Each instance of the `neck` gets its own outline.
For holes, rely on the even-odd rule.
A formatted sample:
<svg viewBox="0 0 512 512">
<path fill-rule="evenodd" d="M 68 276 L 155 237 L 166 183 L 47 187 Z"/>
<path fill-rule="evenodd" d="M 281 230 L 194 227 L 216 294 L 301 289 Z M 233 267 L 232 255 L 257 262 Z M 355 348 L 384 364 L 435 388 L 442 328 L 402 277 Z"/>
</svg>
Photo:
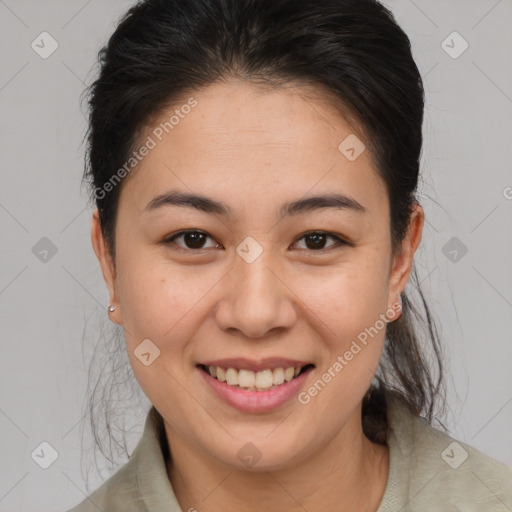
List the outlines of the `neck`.
<svg viewBox="0 0 512 512">
<path fill-rule="evenodd" d="M 360 406 L 349 419 L 341 431 L 335 433 L 332 439 L 317 450 L 290 467 L 274 471 L 264 471 L 242 470 L 223 464 L 174 431 L 165 423 L 167 436 L 171 450 L 171 461 L 168 467 L 168 474 L 175 494 L 182 510 L 217 512 L 232 510 L 243 512 L 255 512 L 263 509 L 311 512 L 323 510 L 375 512 L 379 506 L 388 480 L 389 452 L 387 446 L 372 443 L 362 432 Z"/>
</svg>

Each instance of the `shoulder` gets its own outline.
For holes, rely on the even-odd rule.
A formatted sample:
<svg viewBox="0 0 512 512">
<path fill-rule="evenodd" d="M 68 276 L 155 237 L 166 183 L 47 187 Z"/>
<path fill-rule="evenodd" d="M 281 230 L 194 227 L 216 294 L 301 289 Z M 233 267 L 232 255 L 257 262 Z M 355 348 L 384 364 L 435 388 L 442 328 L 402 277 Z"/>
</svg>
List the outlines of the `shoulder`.
<svg viewBox="0 0 512 512">
<path fill-rule="evenodd" d="M 132 458 L 120 468 L 96 490 L 76 506 L 65 512 L 98 512 L 98 510 L 108 512 L 118 510 L 122 510 L 126 512 L 140 512 L 146 508 L 140 502 L 137 491 L 138 487 L 138 468 L 133 458 Z"/>
<path fill-rule="evenodd" d="M 153 406 L 147 415 L 143 433 L 129 460 L 96 490 L 76 506 L 66 512 L 118 512 L 161 512 L 179 512 L 180 509 L 167 475 L 166 464 L 162 449 L 159 416 Z"/>
<path fill-rule="evenodd" d="M 425 419 L 414 415 L 401 404 L 395 403 L 390 406 L 390 429 L 388 440 L 390 447 L 390 465 L 394 463 L 394 471 L 390 477 L 401 480 L 402 485 L 395 484 L 406 496 L 406 501 L 411 506 L 410 510 L 425 510 L 438 504 L 438 510 L 491 511 L 512 511 L 512 469 L 475 448 L 430 425 Z"/>
</svg>

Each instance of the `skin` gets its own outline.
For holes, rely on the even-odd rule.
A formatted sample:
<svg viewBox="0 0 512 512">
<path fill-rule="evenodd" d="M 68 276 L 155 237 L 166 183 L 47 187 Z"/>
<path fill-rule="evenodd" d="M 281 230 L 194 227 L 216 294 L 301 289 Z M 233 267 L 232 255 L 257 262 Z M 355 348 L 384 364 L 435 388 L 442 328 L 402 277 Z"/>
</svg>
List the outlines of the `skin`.
<svg viewBox="0 0 512 512">
<path fill-rule="evenodd" d="M 278 355 L 315 363 L 303 390 L 311 386 L 350 346 L 360 333 L 393 307 L 409 279 L 413 258 L 421 239 L 424 214 L 419 204 L 413 212 L 408 232 L 395 259 L 391 258 L 390 215 L 385 186 L 374 167 L 368 149 L 351 162 L 337 150 L 341 141 L 356 131 L 330 102 L 325 92 L 311 86 L 264 89 L 233 79 L 193 93 L 199 104 L 146 156 L 123 182 L 117 221 L 115 265 L 102 234 L 96 210 L 92 219 L 92 240 L 115 311 L 109 315 L 112 321 L 124 327 L 128 352 L 135 376 L 147 396 L 163 417 L 172 457 L 167 473 L 182 509 L 214 512 L 227 510 L 352 511 L 377 511 L 388 479 L 389 448 L 371 442 L 362 432 L 361 403 L 377 368 L 385 337 L 384 328 L 305 406 L 294 398 L 271 413 L 243 413 L 222 402 L 206 387 L 195 365 L 205 360 L 227 357 L 261 358 Z M 228 205 L 234 212 L 233 219 L 173 205 L 148 213 L 142 210 L 156 196 L 171 189 L 204 194 Z M 284 202 L 333 191 L 352 196 L 368 210 L 363 214 L 348 210 L 325 208 L 281 220 L 276 213 Z M 236 247 L 249 235 L 261 245 L 263 253 L 250 265 L 236 253 Z M 150 366 L 143 365 L 133 353 L 142 340 L 149 338 L 161 352 Z M 208 233 L 200 250 L 183 237 L 165 245 L 162 240 L 184 229 L 195 229 Z M 249 441 L 262 453 L 261 460 L 248 469 L 236 454 Z M 312 230 L 333 233 L 354 244 L 340 245 L 330 237 L 316 245 L 303 234 Z M 168 120 L 175 107 L 159 116 L 156 123 Z"/>
</svg>

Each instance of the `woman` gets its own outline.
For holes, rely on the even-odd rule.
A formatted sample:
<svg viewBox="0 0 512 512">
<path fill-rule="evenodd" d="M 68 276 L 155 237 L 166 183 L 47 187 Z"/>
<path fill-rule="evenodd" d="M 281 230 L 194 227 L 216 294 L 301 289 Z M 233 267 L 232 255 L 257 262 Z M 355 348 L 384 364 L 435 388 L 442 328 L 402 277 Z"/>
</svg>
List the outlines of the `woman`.
<svg viewBox="0 0 512 512">
<path fill-rule="evenodd" d="M 127 464 L 72 511 L 279 511 L 512 510 L 512 472 L 504 465 L 432 426 L 436 404 L 442 399 L 443 379 L 439 340 L 425 301 L 428 338 L 419 336 L 421 316 L 403 289 L 414 272 L 413 258 L 421 239 L 425 214 L 415 195 L 419 171 L 424 100 L 421 78 L 412 57 L 409 41 L 387 9 L 374 0 L 145 0 L 128 11 L 101 53 L 101 73 L 91 89 L 87 176 L 96 206 L 92 220 L 92 241 L 110 296 L 109 317 L 123 328 L 133 374 L 152 404 L 141 439 Z M 434 358 L 438 371 L 429 366 L 426 348 Z"/>
</svg>

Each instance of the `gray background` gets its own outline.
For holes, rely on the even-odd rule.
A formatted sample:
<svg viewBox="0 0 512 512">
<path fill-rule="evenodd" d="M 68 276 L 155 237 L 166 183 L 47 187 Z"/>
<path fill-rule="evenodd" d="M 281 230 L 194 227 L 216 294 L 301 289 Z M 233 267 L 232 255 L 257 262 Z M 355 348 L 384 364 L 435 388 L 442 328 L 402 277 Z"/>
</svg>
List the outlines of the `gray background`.
<svg viewBox="0 0 512 512">
<path fill-rule="evenodd" d="M 87 365 L 102 328 L 109 329 L 106 311 L 108 297 L 90 241 L 90 210 L 81 183 L 86 122 L 78 99 L 93 77 L 97 51 L 131 1 L 113 0 L 0 0 L 1 77 L 0 82 L 2 186 L 0 190 L 1 261 L 0 270 L 1 385 L 0 412 L 0 512 L 65 510 L 83 499 L 86 493 L 81 464 L 80 422 L 87 381 Z M 414 54 L 425 81 L 427 108 L 424 127 L 423 179 L 418 192 L 428 217 L 417 259 L 419 275 L 439 325 L 447 356 L 450 413 L 447 419 L 453 436 L 512 466 L 512 264 L 512 0 L 392 0 L 387 2 L 412 41 Z M 59 455 L 49 469 L 42 469 L 30 455 L 45 440 Z M 30 45 L 45 30 L 59 43 L 56 51 L 44 60 Z M 131 449 L 141 433 L 144 410 L 134 407 L 126 422 L 133 426 Z M 458 36 L 447 38 L 451 57 L 441 43 L 455 30 L 470 44 L 467 50 L 455 59 L 463 44 Z M 49 238 L 58 252 L 41 252 L 49 243 L 41 238 Z M 85 437 L 86 455 L 92 452 L 92 438 Z M 91 488 L 100 484 L 101 478 L 90 474 Z"/>
</svg>

